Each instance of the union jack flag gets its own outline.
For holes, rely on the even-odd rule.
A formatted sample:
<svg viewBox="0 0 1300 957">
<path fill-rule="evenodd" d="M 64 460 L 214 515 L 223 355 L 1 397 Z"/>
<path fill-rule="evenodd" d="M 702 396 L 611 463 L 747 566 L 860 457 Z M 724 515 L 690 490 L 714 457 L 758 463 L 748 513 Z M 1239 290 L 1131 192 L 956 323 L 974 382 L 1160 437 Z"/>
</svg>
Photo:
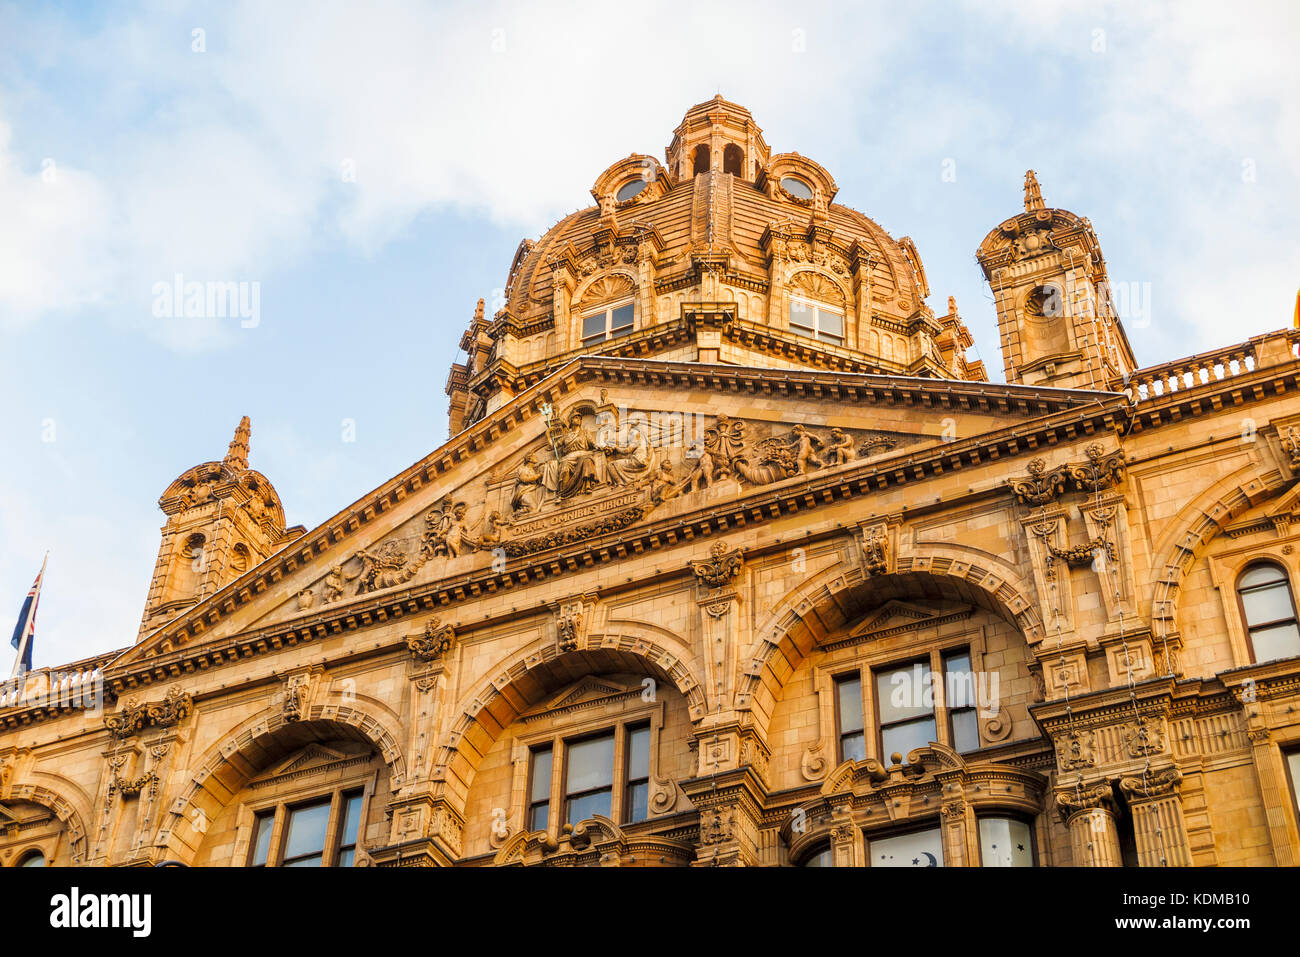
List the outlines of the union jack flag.
<svg viewBox="0 0 1300 957">
<path fill-rule="evenodd" d="M 32 651 L 35 627 L 36 613 L 46 565 L 44 561 L 41 570 L 24 600 L 13 634 L 11 644 L 19 653 L 14 669 L 14 675 L 30 671 L 32 666 Z"/>
</svg>

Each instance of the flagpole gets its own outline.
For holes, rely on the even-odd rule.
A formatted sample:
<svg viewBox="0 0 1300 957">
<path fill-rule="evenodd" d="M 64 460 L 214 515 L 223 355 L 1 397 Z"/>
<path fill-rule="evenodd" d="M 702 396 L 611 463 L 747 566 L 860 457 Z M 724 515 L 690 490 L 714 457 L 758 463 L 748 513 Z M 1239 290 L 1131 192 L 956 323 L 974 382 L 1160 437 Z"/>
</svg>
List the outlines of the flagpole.
<svg viewBox="0 0 1300 957">
<path fill-rule="evenodd" d="M 30 639 L 30 622 L 36 612 L 41 588 L 43 588 L 43 577 L 48 561 L 49 551 L 47 550 L 43 561 L 41 570 L 38 575 L 37 584 L 31 605 L 24 620 L 22 636 L 13 668 L 11 678 L 18 677 L 19 669 L 24 658 L 27 646 Z"/>
</svg>

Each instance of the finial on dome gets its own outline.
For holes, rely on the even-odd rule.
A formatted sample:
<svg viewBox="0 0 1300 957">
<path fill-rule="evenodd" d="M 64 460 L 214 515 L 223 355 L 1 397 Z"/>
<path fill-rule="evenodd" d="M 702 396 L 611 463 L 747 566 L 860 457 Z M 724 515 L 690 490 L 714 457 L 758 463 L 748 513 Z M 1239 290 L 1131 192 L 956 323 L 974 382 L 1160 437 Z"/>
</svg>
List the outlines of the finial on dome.
<svg viewBox="0 0 1300 957">
<path fill-rule="evenodd" d="M 1035 171 L 1031 169 L 1025 172 L 1024 200 L 1025 210 L 1029 212 L 1046 209 Z"/>
<path fill-rule="evenodd" d="M 223 464 L 237 470 L 248 470 L 248 457 L 250 445 L 251 428 L 249 416 L 244 416 L 240 421 L 223 462 Z"/>
</svg>

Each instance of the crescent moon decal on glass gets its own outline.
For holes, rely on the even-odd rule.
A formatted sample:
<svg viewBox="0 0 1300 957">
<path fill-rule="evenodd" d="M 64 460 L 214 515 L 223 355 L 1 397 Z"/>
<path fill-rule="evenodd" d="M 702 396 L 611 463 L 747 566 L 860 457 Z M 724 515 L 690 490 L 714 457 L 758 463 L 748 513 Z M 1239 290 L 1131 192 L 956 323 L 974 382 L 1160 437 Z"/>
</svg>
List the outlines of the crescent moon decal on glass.
<svg viewBox="0 0 1300 957">
<path fill-rule="evenodd" d="M 929 859 L 929 863 L 924 866 L 931 867 L 937 867 L 938 865 L 936 856 L 929 852 L 923 852 L 924 856 Z"/>
</svg>

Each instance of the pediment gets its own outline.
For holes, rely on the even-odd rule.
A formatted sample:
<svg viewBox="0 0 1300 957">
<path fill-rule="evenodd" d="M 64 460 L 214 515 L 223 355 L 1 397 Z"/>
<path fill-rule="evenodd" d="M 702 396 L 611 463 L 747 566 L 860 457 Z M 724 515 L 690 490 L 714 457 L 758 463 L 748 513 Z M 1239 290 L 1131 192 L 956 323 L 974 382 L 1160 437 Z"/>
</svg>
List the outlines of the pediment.
<svg viewBox="0 0 1300 957">
<path fill-rule="evenodd" d="M 973 612 L 973 607 L 966 604 L 948 602 L 920 604 L 897 599 L 891 599 L 863 616 L 849 631 L 824 644 L 828 647 L 873 641 L 915 631 L 919 631 L 968 618 Z"/>
<path fill-rule="evenodd" d="M 534 715 L 623 696 L 633 691 L 640 692 L 640 686 L 633 687 L 613 679 L 589 676 L 557 695 L 540 708 L 530 712 L 528 716 Z"/>
<path fill-rule="evenodd" d="M 1016 448 L 1032 423 L 1078 422 L 1080 414 L 1112 415 L 1094 393 L 1000 385 L 586 356 L 557 370 L 389 481 L 148 636 L 113 662 L 114 670 L 197 646 L 233 641 L 250 634 L 327 634 L 341 618 L 365 621 L 377 602 L 400 601 L 407 612 L 419 591 L 494 574 L 522 574 L 511 588 L 534 580 L 523 568 L 559 551 L 607 540 L 615 556 L 620 540 L 648 525 L 680 527 L 730 504 L 796 487 L 812 509 L 819 500 L 806 492 L 811 481 L 848 485 L 860 474 L 884 475 L 889 482 L 924 481 L 927 473 L 915 463 L 926 455 L 946 461 L 988 439 L 1003 443 L 994 458 Z"/>
<path fill-rule="evenodd" d="M 255 783 L 288 775 L 303 773 L 337 764 L 353 756 L 342 751 L 327 747 L 318 743 L 311 743 L 287 759 L 255 776 L 252 780 Z"/>
</svg>

